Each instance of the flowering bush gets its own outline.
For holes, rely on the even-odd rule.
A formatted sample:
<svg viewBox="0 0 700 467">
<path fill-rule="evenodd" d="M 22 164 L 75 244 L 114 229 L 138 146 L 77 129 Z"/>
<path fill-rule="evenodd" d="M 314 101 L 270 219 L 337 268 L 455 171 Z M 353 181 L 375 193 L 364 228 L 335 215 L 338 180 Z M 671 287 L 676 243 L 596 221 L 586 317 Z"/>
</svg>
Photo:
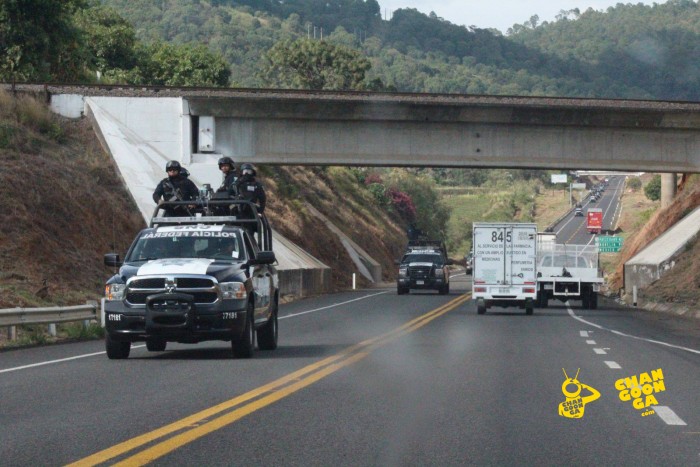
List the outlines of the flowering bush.
<svg viewBox="0 0 700 467">
<path fill-rule="evenodd" d="M 397 189 L 398 188 L 392 187 L 387 190 L 386 195 L 394 208 L 406 221 L 411 222 L 415 221 L 416 215 L 416 208 L 410 195 Z"/>
</svg>

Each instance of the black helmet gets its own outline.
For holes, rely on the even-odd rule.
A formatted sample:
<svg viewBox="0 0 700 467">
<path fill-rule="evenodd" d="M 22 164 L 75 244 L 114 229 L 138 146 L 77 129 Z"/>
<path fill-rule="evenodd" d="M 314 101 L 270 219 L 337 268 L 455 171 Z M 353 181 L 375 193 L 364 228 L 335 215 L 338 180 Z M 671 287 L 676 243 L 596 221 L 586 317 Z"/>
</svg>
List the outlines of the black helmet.
<svg viewBox="0 0 700 467">
<path fill-rule="evenodd" d="M 190 176 L 190 175 L 189 171 L 185 168 L 180 167 L 180 175 L 186 178 Z"/>
<path fill-rule="evenodd" d="M 250 173 L 254 176 L 256 176 L 256 170 L 254 166 L 249 163 L 245 163 L 240 166 L 240 171 L 242 175 L 246 175 L 246 171 L 251 171 L 248 173 Z"/>
<path fill-rule="evenodd" d="M 223 157 L 218 160 L 218 165 L 220 169 L 222 166 L 227 164 L 230 165 L 231 169 L 235 168 L 234 167 L 234 162 L 230 157 L 226 156 L 224 157 Z"/>
<path fill-rule="evenodd" d="M 179 171 L 181 170 L 181 166 L 179 162 L 175 160 L 170 160 L 166 165 L 166 172 L 169 170 L 173 169 L 177 169 Z"/>
</svg>

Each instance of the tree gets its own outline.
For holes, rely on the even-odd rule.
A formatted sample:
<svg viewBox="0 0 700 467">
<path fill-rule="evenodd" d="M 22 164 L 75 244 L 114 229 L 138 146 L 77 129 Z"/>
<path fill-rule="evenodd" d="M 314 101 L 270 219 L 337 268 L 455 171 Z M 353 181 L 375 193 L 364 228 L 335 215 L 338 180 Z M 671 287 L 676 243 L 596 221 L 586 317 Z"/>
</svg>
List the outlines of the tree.
<svg viewBox="0 0 700 467">
<path fill-rule="evenodd" d="M 323 40 L 299 39 L 295 41 L 283 41 L 276 44 L 265 54 L 263 69 L 260 76 L 267 86 L 296 89 L 329 90 L 359 90 L 365 88 L 365 74 L 371 67 L 369 60 L 357 51 L 340 45 L 335 45 Z"/>
<path fill-rule="evenodd" d="M 83 31 L 86 46 L 90 54 L 91 65 L 103 73 L 107 70 L 116 68 L 126 70 L 135 66 L 136 58 L 135 54 L 136 36 L 133 26 L 118 14 L 114 9 L 101 6 L 94 7 L 77 11 L 75 15 L 75 24 Z"/>
<path fill-rule="evenodd" d="M 80 32 L 72 20 L 72 14 L 86 3 L 82 0 L 0 0 L 0 79 L 6 80 L 35 81 L 77 81 L 83 77 L 87 58 Z"/>
<path fill-rule="evenodd" d="M 156 42 L 145 46 L 140 46 L 138 52 L 138 68 L 130 79 L 140 79 L 145 84 L 171 86 L 227 86 L 230 76 L 230 71 L 228 65 L 222 57 L 211 52 L 203 45 L 177 45 L 161 42 Z"/>
<path fill-rule="evenodd" d="M 653 177 L 651 181 L 645 186 L 644 191 L 647 198 L 653 201 L 658 201 L 661 197 L 661 176 L 657 174 Z"/>
</svg>

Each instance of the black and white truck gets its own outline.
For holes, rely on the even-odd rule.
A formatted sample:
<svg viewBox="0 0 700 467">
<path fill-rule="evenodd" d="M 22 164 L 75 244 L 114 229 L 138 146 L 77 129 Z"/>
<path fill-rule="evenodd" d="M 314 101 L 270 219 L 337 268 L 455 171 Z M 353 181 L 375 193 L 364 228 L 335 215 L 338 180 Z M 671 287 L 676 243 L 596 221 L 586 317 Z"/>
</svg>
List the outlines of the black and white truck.
<svg viewBox="0 0 700 467">
<path fill-rule="evenodd" d="M 477 314 L 483 314 L 493 306 L 509 307 L 516 306 L 525 309 L 527 314 L 532 314 L 537 293 L 537 225 L 529 223 L 473 223 L 473 248 L 472 295 L 476 302 Z"/>
<path fill-rule="evenodd" d="M 265 217 L 258 214 L 255 204 L 244 201 L 207 201 L 205 206 L 201 200 L 196 203 L 179 201 L 164 203 L 157 208 L 149 227 L 138 234 L 122 261 L 117 253 L 105 254 L 104 264 L 120 269 L 106 282 L 104 307 L 106 334 L 105 343 L 109 359 L 128 358 L 132 342 L 145 341 L 148 351 L 164 351 L 168 342 L 191 343 L 212 340 L 231 341 L 234 358 L 250 358 L 253 354 L 256 338 L 259 350 L 272 350 L 277 347 L 279 286 L 270 228 Z M 192 216 L 180 217 L 158 217 L 159 209 L 184 205 Z M 245 211 L 254 215 L 247 219 L 233 213 Z"/>
<path fill-rule="evenodd" d="M 397 280 L 397 294 L 401 295 L 409 293 L 411 289 L 436 290 L 441 294 L 448 294 L 450 290 L 449 266 L 454 263 L 448 259 L 445 245 L 442 241 L 422 240 L 413 240 L 408 243 L 405 253 L 399 263 L 399 268 Z"/>
</svg>

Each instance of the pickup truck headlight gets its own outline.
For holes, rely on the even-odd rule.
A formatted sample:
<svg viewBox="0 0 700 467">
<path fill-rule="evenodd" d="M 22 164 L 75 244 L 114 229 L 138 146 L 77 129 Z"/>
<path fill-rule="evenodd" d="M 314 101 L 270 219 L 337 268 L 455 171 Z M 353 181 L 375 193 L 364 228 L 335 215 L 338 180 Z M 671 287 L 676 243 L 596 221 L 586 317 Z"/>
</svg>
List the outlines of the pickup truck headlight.
<svg viewBox="0 0 700 467">
<path fill-rule="evenodd" d="M 439 269 L 435 269 L 435 277 L 440 277 L 440 278 L 444 277 L 444 270 L 441 268 L 437 268 Z"/>
<path fill-rule="evenodd" d="M 247 293 L 244 284 L 239 282 L 224 282 L 219 284 L 219 288 L 220 288 L 223 299 L 243 299 L 247 298 Z"/>
<path fill-rule="evenodd" d="M 105 286 L 105 296 L 106 300 L 111 301 L 119 301 L 123 300 L 124 296 L 124 292 L 126 288 L 126 284 L 114 283 L 116 284 L 109 284 Z"/>
<path fill-rule="evenodd" d="M 399 270 L 399 277 L 405 277 L 407 276 L 408 268 L 409 267 L 400 267 Z"/>
</svg>

